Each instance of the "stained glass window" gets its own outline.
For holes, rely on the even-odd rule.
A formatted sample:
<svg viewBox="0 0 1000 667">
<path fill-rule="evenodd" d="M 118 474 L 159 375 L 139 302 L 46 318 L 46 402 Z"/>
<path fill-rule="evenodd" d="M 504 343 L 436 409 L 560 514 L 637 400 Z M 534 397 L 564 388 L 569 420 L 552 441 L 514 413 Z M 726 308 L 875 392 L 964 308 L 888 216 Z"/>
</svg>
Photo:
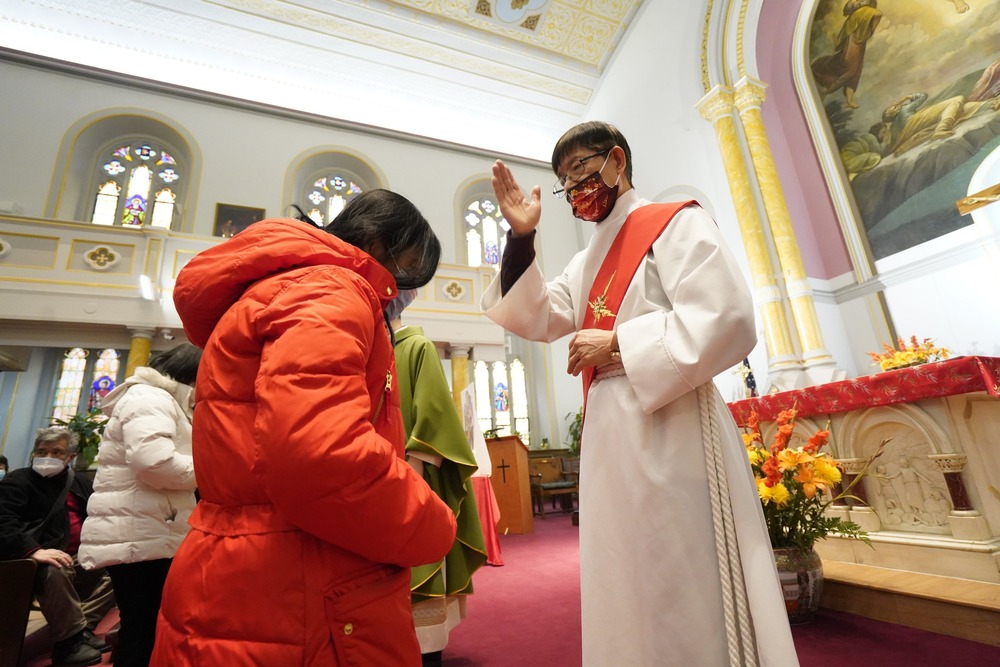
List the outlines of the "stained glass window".
<svg viewBox="0 0 1000 667">
<path fill-rule="evenodd" d="M 170 188 L 165 188 L 156 193 L 154 210 L 151 222 L 151 226 L 169 229 L 171 224 L 176 197 Z"/>
<path fill-rule="evenodd" d="M 138 142 L 134 144 L 120 145 L 99 158 L 99 171 L 103 180 L 98 187 L 92 219 L 92 224 L 107 225 L 141 226 L 148 223 L 158 227 L 170 228 L 177 197 L 176 184 L 182 180 L 183 172 L 174 157 L 160 147 L 150 142 Z"/>
<path fill-rule="evenodd" d="M 121 366 L 121 353 L 115 349 L 89 350 L 81 348 L 71 348 L 66 351 L 60 366 L 59 375 L 53 402 L 52 419 L 67 420 L 84 409 L 99 408 L 101 399 L 115 386 Z M 83 389 L 87 385 L 86 406 L 81 406 L 81 400 L 84 396 Z"/>
<path fill-rule="evenodd" d="M 364 191 L 365 187 L 347 174 L 335 174 L 316 179 L 304 197 L 314 206 L 308 213 L 309 217 L 319 224 L 326 224 L 337 216 L 351 199 Z"/>
<path fill-rule="evenodd" d="M 484 264 L 491 266 L 498 270 L 500 258 L 505 247 L 506 232 L 511 228 L 493 200 L 485 197 L 478 197 L 467 204 L 465 211 L 465 233 L 469 266 L 480 266 Z"/>
<path fill-rule="evenodd" d="M 53 419 L 59 419 L 66 420 L 77 414 L 81 396 L 87 359 L 89 352 L 80 348 L 73 348 L 66 351 L 62 364 L 54 401 L 52 415 Z"/>
<path fill-rule="evenodd" d="M 510 364 L 500 361 L 489 363 L 478 361 L 474 367 L 474 379 L 476 391 L 476 408 L 481 427 L 484 431 L 495 430 L 497 435 L 510 435 L 516 432 L 527 446 L 530 441 L 530 421 L 528 415 L 528 403 L 526 391 L 525 370 L 521 361 L 515 358 Z"/>
<path fill-rule="evenodd" d="M 103 399 L 116 385 L 115 380 L 118 376 L 121 355 L 115 349 L 103 349 L 96 360 L 91 375 L 92 379 L 87 409 L 100 408 Z"/>
</svg>

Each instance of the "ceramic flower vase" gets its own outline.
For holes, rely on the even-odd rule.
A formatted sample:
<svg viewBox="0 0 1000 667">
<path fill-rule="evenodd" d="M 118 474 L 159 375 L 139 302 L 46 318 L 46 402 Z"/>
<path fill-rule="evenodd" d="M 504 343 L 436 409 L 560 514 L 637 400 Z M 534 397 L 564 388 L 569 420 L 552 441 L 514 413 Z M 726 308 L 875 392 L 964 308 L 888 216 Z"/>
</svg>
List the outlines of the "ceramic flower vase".
<svg viewBox="0 0 1000 667">
<path fill-rule="evenodd" d="M 794 625 L 807 623 L 812 621 L 819 607 L 823 584 L 823 571 L 821 558 L 814 549 L 804 550 L 794 547 L 773 549 L 780 582 L 790 623 Z"/>
</svg>

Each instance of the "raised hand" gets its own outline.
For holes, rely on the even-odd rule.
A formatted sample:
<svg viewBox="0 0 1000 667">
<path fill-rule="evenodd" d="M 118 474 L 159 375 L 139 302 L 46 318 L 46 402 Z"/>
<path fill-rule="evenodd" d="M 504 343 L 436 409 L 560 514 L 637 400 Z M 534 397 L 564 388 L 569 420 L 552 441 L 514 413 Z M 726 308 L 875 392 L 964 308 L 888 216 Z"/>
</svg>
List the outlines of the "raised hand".
<svg viewBox="0 0 1000 667">
<path fill-rule="evenodd" d="M 537 184 L 532 188 L 530 200 L 526 198 L 514 178 L 510 170 L 501 160 L 497 160 L 492 169 L 493 176 L 491 180 L 500 209 L 510 227 L 514 236 L 521 236 L 526 235 L 536 228 L 539 223 L 541 214 L 540 188 Z"/>
</svg>

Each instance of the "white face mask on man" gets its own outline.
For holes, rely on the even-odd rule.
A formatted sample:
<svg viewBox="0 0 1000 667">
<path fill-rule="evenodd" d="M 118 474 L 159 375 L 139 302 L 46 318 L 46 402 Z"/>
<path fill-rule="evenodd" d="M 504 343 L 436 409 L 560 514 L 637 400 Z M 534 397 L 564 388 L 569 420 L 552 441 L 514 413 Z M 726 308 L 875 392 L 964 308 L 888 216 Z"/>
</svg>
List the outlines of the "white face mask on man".
<svg viewBox="0 0 1000 667">
<path fill-rule="evenodd" d="M 43 457 L 35 457 L 32 461 L 32 469 L 37 473 L 45 477 L 52 477 L 62 472 L 67 467 L 67 462 L 57 458 Z"/>
</svg>

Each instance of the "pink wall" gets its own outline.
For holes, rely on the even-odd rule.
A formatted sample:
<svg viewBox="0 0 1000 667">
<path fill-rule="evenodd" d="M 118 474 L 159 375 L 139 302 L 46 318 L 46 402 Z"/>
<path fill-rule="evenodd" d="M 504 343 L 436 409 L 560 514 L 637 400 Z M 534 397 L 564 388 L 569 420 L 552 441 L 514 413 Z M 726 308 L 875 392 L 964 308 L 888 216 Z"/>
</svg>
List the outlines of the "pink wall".
<svg viewBox="0 0 1000 667">
<path fill-rule="evenodd" d="M 807 274 L 811 278 L 829 279 L 851 271 L 850 259 L 794 85 L 792 67 L 792 47 L 794 28 L 803 0 L 764 0 L 759 20 L 757 39 L 757 66 L 760 79 L 768 85 L 767 98 L 762 107 L 762 116 Z"/>
</svg>

